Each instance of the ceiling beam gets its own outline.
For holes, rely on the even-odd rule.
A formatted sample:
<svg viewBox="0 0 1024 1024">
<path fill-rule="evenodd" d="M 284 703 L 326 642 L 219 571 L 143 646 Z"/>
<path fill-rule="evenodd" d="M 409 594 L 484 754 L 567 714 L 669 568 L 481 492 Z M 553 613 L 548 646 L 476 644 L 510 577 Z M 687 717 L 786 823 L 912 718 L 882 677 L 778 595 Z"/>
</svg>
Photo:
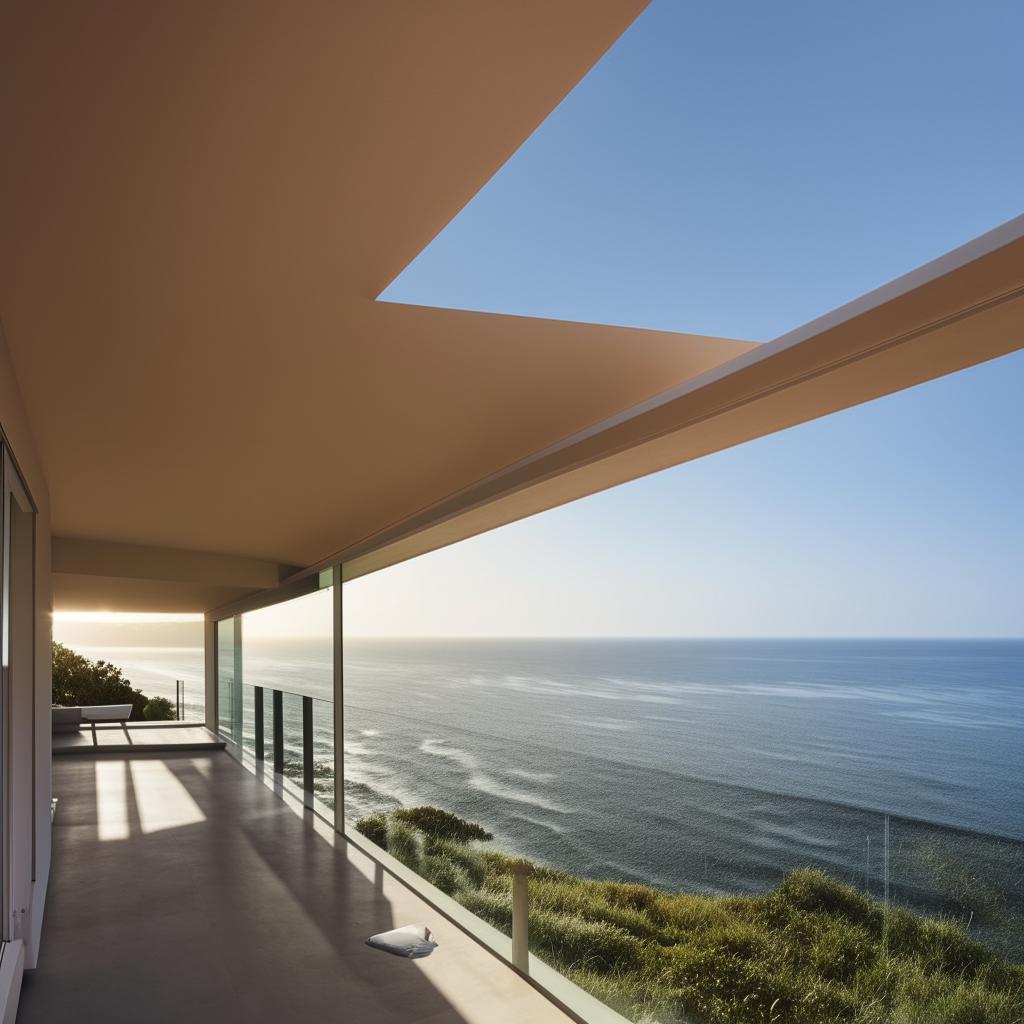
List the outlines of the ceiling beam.
<svg viewBox="0 0 1024 1024">
<path fill-rule="evenodd" d="M 296 573 L 298 567 L 222 554 L 56 536 L 52 543 L 52 565 L 54 585 L 54 608 L 59 611 L 97 610 L 147 612 L 202 612 L 245 596 L 276 589 L 283 579 Z"/>
</svg>

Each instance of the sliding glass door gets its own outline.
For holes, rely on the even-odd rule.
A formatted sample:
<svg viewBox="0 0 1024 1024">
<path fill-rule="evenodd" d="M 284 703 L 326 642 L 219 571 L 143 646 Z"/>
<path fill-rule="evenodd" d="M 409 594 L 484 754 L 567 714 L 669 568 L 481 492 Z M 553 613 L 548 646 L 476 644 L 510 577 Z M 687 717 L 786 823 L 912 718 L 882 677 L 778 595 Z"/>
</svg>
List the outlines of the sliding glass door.
<svg viewBox="0 0 1024 1024">
<path fill-rule="evenodd" d="M 0 820 L 3 838 L 0 848 L 0 934 L 4 940 L 22 938 L 22 912 L 14 909 L 24 905 L 34 877 L 35 843 L 35 728 L 33 676 L 34 662 L 34 510 L 13 462 L 5 448 L 2 457 L 2 481 L 0 565 L 0 742 Z"/>
<path fill-rule="evenodd" d="M 236 621 L 233 617 L 216 622 L 216 659 L 218 719 L 218 732 L 225 738 L 238 743 L 240 739 L 235 730 L 236 676 L 235 672 L 237 643 L 236 632 Z"/>
</svg>

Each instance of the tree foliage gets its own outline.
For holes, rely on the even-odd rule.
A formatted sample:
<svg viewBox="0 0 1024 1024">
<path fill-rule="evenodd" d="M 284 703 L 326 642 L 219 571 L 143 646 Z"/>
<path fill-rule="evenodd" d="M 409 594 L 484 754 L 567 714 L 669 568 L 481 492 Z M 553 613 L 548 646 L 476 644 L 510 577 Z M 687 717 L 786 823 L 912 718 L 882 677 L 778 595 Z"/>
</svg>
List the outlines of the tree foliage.
<svg viewBox="0 0 1024 1024">
<path fill-rule="evenodd" d="M 143 710 L 143 716 L 146 720 L 155 721 L 163 721 L 172 720 L 175 714 L 174 707 L 168 698 L 156 696 L 149 699 Z"/>
<path fill-rule="evenodd" d="M 52 643 L 52 701 L 54 705 L 67 707 L 118 704 L 132 704 L 131 720 L 168 720 L 173 718 L 173 706 L 164 698 L 151 698 L 133 687 L 119 668 L 104 660 L 92 661 L 58 642 Z"/>
</svg>

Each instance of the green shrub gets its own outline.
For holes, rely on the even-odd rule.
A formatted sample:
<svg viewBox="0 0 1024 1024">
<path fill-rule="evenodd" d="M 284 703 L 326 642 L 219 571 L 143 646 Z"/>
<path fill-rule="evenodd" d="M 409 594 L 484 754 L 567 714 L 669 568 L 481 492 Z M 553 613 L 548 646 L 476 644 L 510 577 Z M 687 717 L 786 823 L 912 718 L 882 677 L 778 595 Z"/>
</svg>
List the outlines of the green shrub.
<svg viewBox="0 0 1024 1024">
<path fill-rule="evenodd" d="M 487 869 L 485 861 L 480 851 L 451 840 L 443 840 L 426 837 L 423 844 L 424 852 L 429 855 L 446 858 L 461 869 L 470 885 L 476 889 L 483 884 Z"/>
<path fill-rule="evenodd" d="M 880 927 L 882 919 L 881 912 L 875 903 L 852 888 L 830 878 L 825 872 L 818 869 L 799 869 L 788 874 L 776 892 L 777 899 L 783 907 L 811 912 L 818 912 L 840 917 L 852 922 Z"/>
<path fill-rule="evenodd" d="M 472 883 L 464 870 L 450 858 L 443 855 L 435 855 L 425 854 L 420 860 L 420 872 L 423 878 L 449 896 L 454 896 L 462 890 L 471 888 Z"/>
<path fill-rule="evenodd" d="M 1024 1019 L 1024 975 L 1018 986 L 997 991 L 978 980 L 965 980 L 954 975 L 927 972 L 918 968 L 909 968 L 896 977 L 896 989 L 891 1024 L 1020 1024 Z"/>
<path fill-rule="evenodd" d="M 387 836 L 386 843 L 386 848 L 389 853 L 413 871 L 419 872 L 421 851 L 420 841 L 416 831 L 400 820 L 392 816 L 388 819 L 386 827 Z"/>
<path fill-rule="evenodd" d="M 175 716 L 175 709 L 171 702 L 166 698 L 157 696 L 150 698 L 143 709 L 143 718 L 150 721 L 163 721 L 174 720 Z"/>
<path fill-rule="evenodd" d="M 1005 975 L 1005 965 L 994 951 L 971 939 L 959 925 L 942 921 L 928 921 L 917 919 L 913 952 L 932 970 L 949 974 L 955 974 L 965 978 L 974 978 L 985 972 Z M 898 952 L 899 948 L 895 942 L 891 942 L 891 947 Z"/>
<path fill-rule="evenodd" d="M 381 813 L 377 813 L 360 819 L 355 824 L 355 829 L 375 844 L 387 851 L 387 816 Z"/>
<path fill-rule="evenodd" d="M 445 839 L 465 843 L 475 840 L 488 841 L 494 837 L 479 825 L 465 820 L 453 814 L 432 806 L 420 806 L 412 808 L 400 808 L 392 812 L 394 817 L 428 836 L 437 839 Z"/>
<path fill-rule="evenodd" d="M 609 895 L 616 896 L 608 891 L 615 883 L 590 882 L 578 879 L 558 879 L 554 880 L 541 878 L 530 880 L 530 905 L 564 915 L 575 915 L 591 921 L 603 922 L 621 928 L 634 935 L 645 939 L 658 940 L 662 935 L 662 927 L 647 914 L 631 905 L 618 905 L 609 900 Z"/>
<path fill-rule="evenodd" d="M 510 892 L 503 893 L 487 889 L 473 890 L 460 895 L 459 902 L 468 910 L 507 935 L 511 934 L 512 909 Z"/>
<path fill-rule="evenodd" d="M 610 904 L 650 914 L 654 911 L 662 895 L 659 891 L 651 887 L 633 883 L 604 882 L 602 886 L 606 898 Z"/>
<path fill-rule="evenodd" d="M 840 921 L 826 920 L 821 925 L 809 949 L 808 960 L 813 972 L 824 979 L 846 982 L 851 981 L 857 973 L 875 960 L 880 952 L 877 944 L 868 933 L 861 928 Z"/>
<path fill-rule="evenodd" d="M 643 942 L 622 928 L 600 921 L 591 921 L 577 915 L 563 915 L 539 909 L 529 915 L 530 947 L 547 961 L 563 967 L 585 967 L 598 973 L 627 970 L 636 967 L 641 959 Z"/>
<path fill-rule="evenodd" d="M 663 978 L 670 981 L 687 1010 L 715 1021 L 759 1022 L 776 1020 L 796 1023 L 800 1019 L 794 1011 L 806 994 L 798 979 L 771 962 L 760 958 L 750 959 L 726 948 L 697 944 L 692 946 L 673 947 L 667 951 L 667 968 Z"/>
<path fill-rule="evenodd" d="M 572 981 L 603 1003 L 630 1019 L 647 1024 L 694 1024 L 694 1019 L 680 1004 L 678 994 L 638 972 L 604 974 L 588 970 L 584 967 L 564 968 L 563 973 Z"/>
</svg>

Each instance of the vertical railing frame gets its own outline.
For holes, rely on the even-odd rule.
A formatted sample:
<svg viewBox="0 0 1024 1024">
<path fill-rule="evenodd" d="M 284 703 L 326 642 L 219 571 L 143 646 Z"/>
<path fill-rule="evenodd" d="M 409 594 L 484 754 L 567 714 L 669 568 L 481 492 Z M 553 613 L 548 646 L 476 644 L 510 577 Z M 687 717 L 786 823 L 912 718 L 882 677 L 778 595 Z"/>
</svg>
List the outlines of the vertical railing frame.
<svg viewBox="0 0 1024 1024">
<path fill-rule="evenodd" d="M 263 761 L 265 757 L 264 724 L 264 688 L 260 686 L 254 686 L 254 736 L 255 756 L 257 760 Z"/>
<path fill-rule="evenodd" d="M 284 768 L 283 721 L 283 698 L 282 691 L 275 689 L 272 693 L 272 717 L 273 739 L 273 769 L 276 774 L 283 774 Z"/>
<path fill-rule="evenodd" d="M 313 720 L 313 697 L 302 695 L 302 732 L 303 754 L 303 787 L 306 793 L 312 795 L 314 791 Z"/>
<path fill-rule="evenodd" d="M 343 698 L 343 641 L 342 564 L 333 566 L 333 645 L 334 649 L 333 664 L 333 719 L 334 799 L 334 827 L 336 832 L 344 834 L 345 825 L 344 800 L 345 793 L 344 776 L 344 721 Z"/>
</svg>

